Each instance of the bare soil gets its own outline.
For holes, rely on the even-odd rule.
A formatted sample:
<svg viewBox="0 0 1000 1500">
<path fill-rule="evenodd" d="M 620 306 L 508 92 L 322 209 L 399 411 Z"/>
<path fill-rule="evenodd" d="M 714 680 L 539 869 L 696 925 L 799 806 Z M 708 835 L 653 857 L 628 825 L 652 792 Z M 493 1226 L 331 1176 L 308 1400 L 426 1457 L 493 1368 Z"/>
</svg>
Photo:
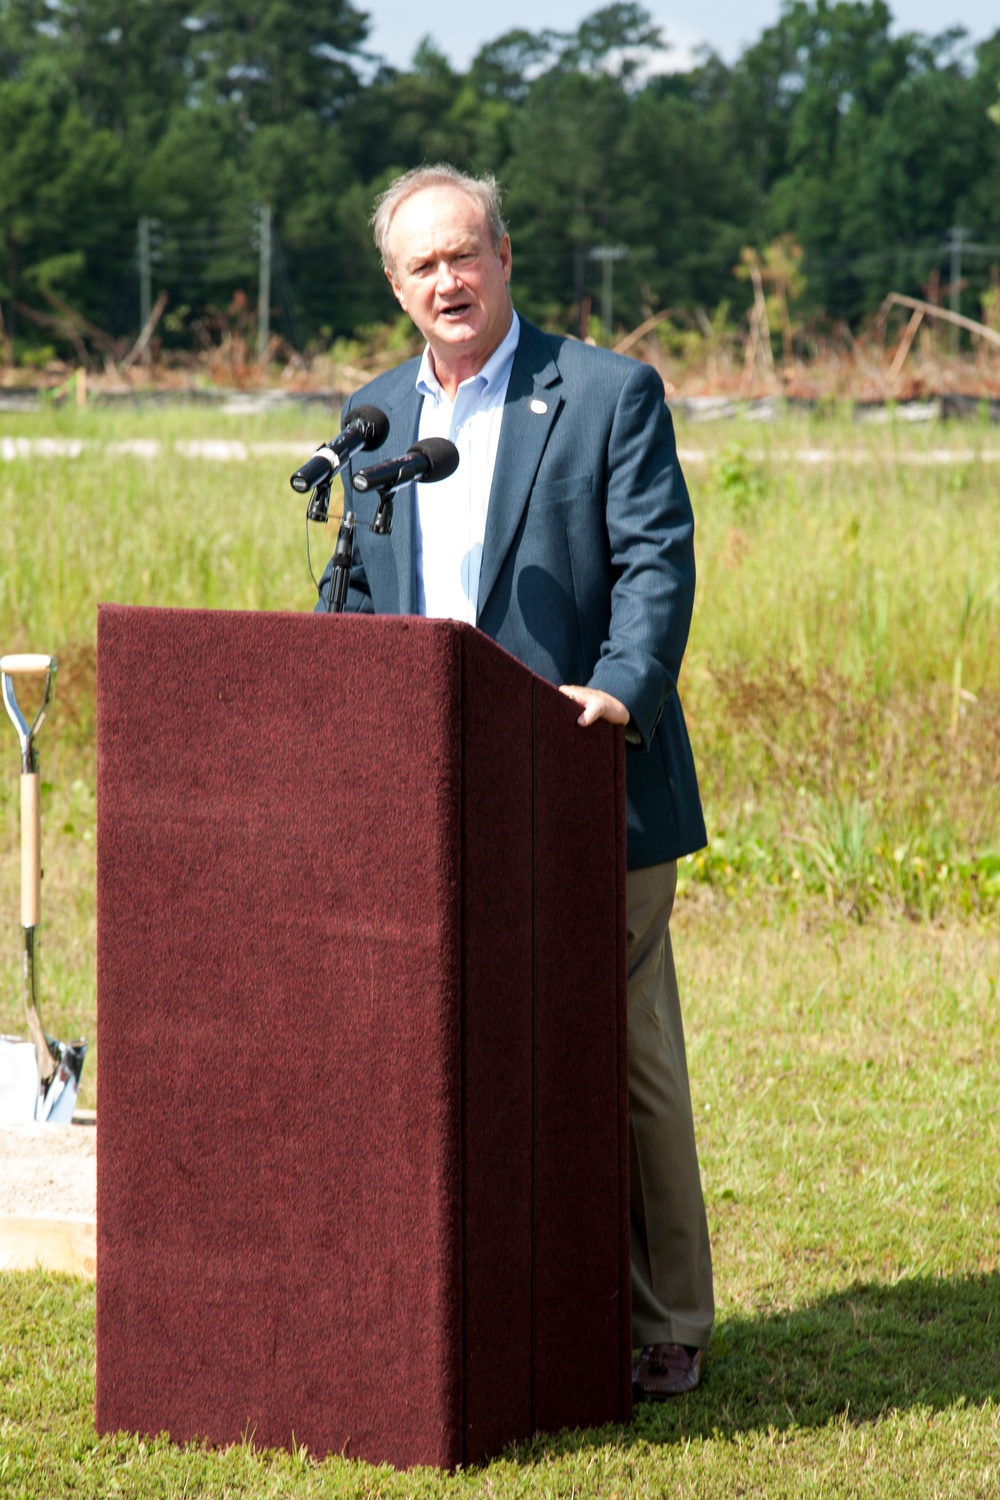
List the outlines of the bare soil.
<svg viewBox="0 0 1000 1500">
<path fill-rule="evenodd" d="M 0 1127 L 0 1216 L 39 1216 L 49 1218 L 94 1219 L 96 1214 L 96 1127 L 92 1118 L 68 1125 L 33 1124 Z"/>
</svg>

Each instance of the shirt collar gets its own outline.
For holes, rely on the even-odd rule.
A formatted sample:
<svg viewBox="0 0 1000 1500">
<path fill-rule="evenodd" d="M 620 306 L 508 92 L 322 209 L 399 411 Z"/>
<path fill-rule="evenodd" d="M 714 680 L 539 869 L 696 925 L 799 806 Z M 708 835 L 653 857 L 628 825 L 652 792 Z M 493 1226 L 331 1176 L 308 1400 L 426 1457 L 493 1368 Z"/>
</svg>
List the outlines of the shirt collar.
<svg viewBox="0 0 1000 1500">
<path fill-rule="evenodd" d="M 508 379 L 519 340 L 520 323 L 516 312 L 512 312 L 511 324 L 504 338 L 476 376 L 471 377 L 462 385 L 478 383 L 478 395 L 484 396 Z M 425 346 L 416 378 L 416 389 L 423 396 L 430 396 L 436 401 L 442 399 L 444 392 L 434 372 L 429 346 Z"/>
</svg>

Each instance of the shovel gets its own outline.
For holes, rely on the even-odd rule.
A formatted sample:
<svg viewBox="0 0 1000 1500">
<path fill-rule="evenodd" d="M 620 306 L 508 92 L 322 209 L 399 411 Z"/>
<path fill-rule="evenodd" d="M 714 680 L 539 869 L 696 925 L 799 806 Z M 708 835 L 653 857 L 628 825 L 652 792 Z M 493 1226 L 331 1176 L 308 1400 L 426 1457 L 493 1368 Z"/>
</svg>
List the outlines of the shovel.
<svg viewBox="0 0 1000 1500">
<path fill-rule="evenodd" d="M 82 1040 L 62 1043 L 49 1036 L 41 1024 L 36 997 L 36 932 L 40 919 L 40 819 L 39 776 L 35 766 L 34 737 L 44 720 L 57 663 L 53 657 L 37 654 L 19 654 L 0 657 L 3 702 L 19 736 L 21 755 L 21 919 L 24 936 L 23 975 L 23 1002 L 30 1039 L 0 1036 L 0 1123 L 25 1123 L 33 1121 L 71 1123 L 87 1044 Z M 30 726 L 18 705 L 13 684 L 19 676 L 45 676 L 43 699 Z"/>
</svg>

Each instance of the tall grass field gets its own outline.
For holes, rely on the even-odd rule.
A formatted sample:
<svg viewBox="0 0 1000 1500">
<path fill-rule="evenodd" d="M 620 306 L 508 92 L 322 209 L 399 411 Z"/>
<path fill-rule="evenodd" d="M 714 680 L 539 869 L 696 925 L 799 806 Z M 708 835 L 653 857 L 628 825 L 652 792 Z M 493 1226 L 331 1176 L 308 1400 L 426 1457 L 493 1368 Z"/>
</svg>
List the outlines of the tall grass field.
<svg viewBox="0 0 1000 1500">
<path fill-rule="evenodd" d="M 1000 1496 L 1000 431 L 996 427 L 860 423 L 847 414 L 759 423 L 678 423 L 678 441 L 696 512 L 699 591 L 681 687 L 702 783 L 710 844 L 681 865 L 674 933 L 717 1286 L 718 1321 L 702 1388 L 675 1402 L 638 1407 L 632 1427 L 539 1436 L 486 1467 L 447 1476 L 258 1451 L 250 1440 L 226 1451 L 94 1434 L 94 1287 L 40 1272 L 0 1275 L 0 1493 L 16 1496 L 701 1496 Z M 59 1037 L 95 1036 L 95 638 L 99 600 L 192 607 L 309 610 L 315 597 L 306 562 L 304 503 L 287 485 L 290 472 L 338 423 L 320 408 L 233 412 L 156 408 L 0 414 L 0 651 L 48 651 L 60 657 L 53 707 L 37 741 L 44 789 L 40 1001 L 47 1028 Z M 0 1031 L 21 1033 L 17 738 L 0 722 Z M 90 1048 L 80 1104 L 93 1107 L 101 1057 Z M 311 529 L 317 574 L 336 539 L 334 526 Z"/>
</svg>

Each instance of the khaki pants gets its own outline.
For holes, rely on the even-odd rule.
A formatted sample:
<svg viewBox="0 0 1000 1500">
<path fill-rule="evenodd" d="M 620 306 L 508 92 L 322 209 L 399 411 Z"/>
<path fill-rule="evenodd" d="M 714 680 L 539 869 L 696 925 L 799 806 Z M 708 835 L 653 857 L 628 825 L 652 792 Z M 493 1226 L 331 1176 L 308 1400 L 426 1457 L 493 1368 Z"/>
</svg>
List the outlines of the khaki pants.
<svg viewBox="0 0 1000 1500">
<path fill-rule="evenodd" d="M 633 1347 L 672 1342 L 702 1348 L 708 1345 L 714 1314 L 711 1251 L 700 1181 L 679 998 L 669 930 L 677 877 L 676 861 L 627 873 L 628 1049 L 631 1190 L 630 1199 Z"/>
</svg>

